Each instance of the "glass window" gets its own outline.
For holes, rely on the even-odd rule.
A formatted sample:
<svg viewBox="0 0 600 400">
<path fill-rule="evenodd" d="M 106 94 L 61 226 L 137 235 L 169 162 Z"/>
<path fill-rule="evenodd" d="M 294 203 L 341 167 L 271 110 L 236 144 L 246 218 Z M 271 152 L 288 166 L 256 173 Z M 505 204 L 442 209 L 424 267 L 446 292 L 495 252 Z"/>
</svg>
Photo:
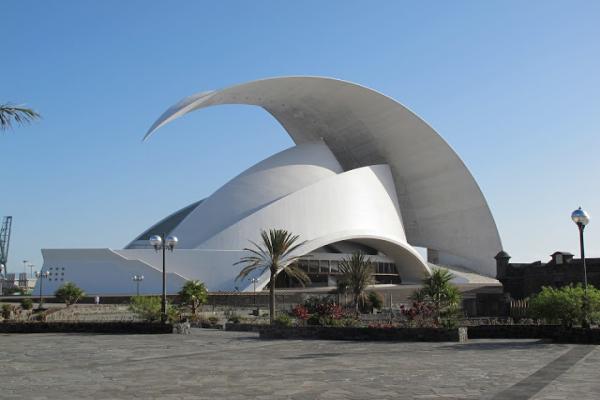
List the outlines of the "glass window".
<svg viewBox="0 0 600 400">
<path fill-rule="evenodd" d="M 321 260 L 319 261 L 320 269 L 320 273 L 329 273 L 329 261 L 327 260 Z"/>
<path fill-rule="evenodd" d="M 331 272 L 333 272 L 334 273 L 339 271 L 339 262 L 334 260 L 330 261 Z"/>
</svg>

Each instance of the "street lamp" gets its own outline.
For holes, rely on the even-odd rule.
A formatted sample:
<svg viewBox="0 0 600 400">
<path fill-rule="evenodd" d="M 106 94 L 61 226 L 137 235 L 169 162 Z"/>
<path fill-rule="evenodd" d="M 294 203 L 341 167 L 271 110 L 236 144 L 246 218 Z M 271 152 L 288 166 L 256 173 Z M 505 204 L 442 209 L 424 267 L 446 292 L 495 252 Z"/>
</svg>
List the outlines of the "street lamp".
<svg viewBox="0 0 600 400">
<path fill-rule="evenodd" d="M 260 280 L 257 278 L 253 278 L 250 280 L 253 284 L 253 288 L 254 300 L 254 304 L 255 308 L 257 306 L 256 297 L 256 283 Z"/>
<path fill-rule="evenodd" d="M 35 264 L 31 263 L 30 263 L 27 265 L 30 269 L 30 276 L 32 279 L 33 275 L 33 270 L 35 266 Z"/>
<path fill-rule="evenodd" d="M 166 306 L 167 302 L 166 291 L 166 265 L 165 267 L 166 251 L 167 249 L 171 251 L 171 253 L 176 246 L 178 242 L 177 237 L 173 236 L 169 236 L 165 238 L 164 234 L 160 235 L 152 235 L 149 239 L 149 243 L 153 246 L 156 251 L 162 250 L 162 293 L 161 316 L 161 320 L 163 323 L 166 322 L 167 318 L 166 312 L 167 308 Z"/>
<path fill-rule="evenodd" d="M 136 282 L 136 293 L 138 297 L 140 293 L 139 291 L 140 283 L 144 280 L 144 276 L 142 275 L 134 275 L 132 278 L 133 281 Z"/>
<path fill-rule="evenodd" d="M 26 274 L 27 270 L 26 272 L 28 261 L 29 260 L 23 260 L 22 262 L 24 267 L 24 271 Z"/>
<path fill-rule="evenodd" d="M 49 272 L 48 271 L 40 272 L 36 271 L 35 273 L 35 277 L 39 279 L 40 286 L 38 287 L 40 288 L 39 293 L 39 304 L 38 309 L 42 309 L 43 303 L 43 279 L 48 278 L 49 274 Z"/>
<path fill-rule="evenodd" d="M 572 212 L 571 217 L 572 221 L 577 225 L 579 229 L 580 243 L 580 249 L 581 257 L 583 265 L 584 273 L 584 290 L 587 299 L 587 272 L 585 255 L 584 242 L 584 232 L 585 226 L 589 223 L 590 219 L 589 215 L 580 207 L 578 209 Z"/>
</svg>

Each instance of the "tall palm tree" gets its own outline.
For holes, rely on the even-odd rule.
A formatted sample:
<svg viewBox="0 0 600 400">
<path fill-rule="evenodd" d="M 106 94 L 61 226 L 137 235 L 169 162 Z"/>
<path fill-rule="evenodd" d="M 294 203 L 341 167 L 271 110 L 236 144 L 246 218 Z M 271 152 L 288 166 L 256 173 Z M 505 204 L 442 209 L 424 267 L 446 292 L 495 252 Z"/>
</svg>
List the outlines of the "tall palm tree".
<svg viewBox="0 0 600 400">
<path fill-rule="evenodd" d="M 439 268 L 434 270 L 431 275 L 423 279 L 423 287 L 414 292 L 411 296 L 411 300 L 430 303 L 433 307 L 436 318 L 439 322 L 441 316 L 445 314 L 450 314 L 456 312 L 460 306 L 461 296 L 460 292 L 457 287 L 450 283 L 455 276 L 446 269 Z"/>
<path fill-rule="evenodd" d="M 363 252 L 356 252 L 351 255 L 349 259 L 343 259 L 339 265 L 339 270 L 342 274 L 341 279 L 338 280 L 338 289 L 344 289 L 352 293 L 354 305 L 358 313 L 360 305 L 364 303 L 366 296 L 366 288 L 374 282 L 373 273 L 374 275 L 374 268 L 370 258 L 367 258 Z"/>
<path fill-rule="evenodd" d="M 33 110 L 25 107 L 8 104 L 0 104 L 0 130 L 6 130 L 12 127 L 13 122 L 20 124 L 28 123 L 36 119 L 41 118 L 39 114 Z"/>
<path fill-rule="evenodd" d="M 281 229 L 270 229 L 269 231 L 261 230 L 261 237 L 262 241 L 261 245 L 251 242 L 255 248 L 245 248 L 243 249 L 251 254 L 242 258 L 233 265 L 243 264 L 247 264 L 239 273 L 236 280 L 243 279 L 248 276 L 251 272 L 258 271 L 262 274 L 266 270 L 270 270 L 270 303 L 269 307 L 270 315 L 270 322 L 273 323 L 275 316 L 275 288 L 276 278 L 279 273 L 283 271 L 289 276 L 299 281 L 303 285 L 311 281 L 304 271 L 299 268 L 295 262 L 300 258 L 291 254 L 306 242 L 297 243 L 299 235 L 293 235 L 285 230 Z"/>
</svg>

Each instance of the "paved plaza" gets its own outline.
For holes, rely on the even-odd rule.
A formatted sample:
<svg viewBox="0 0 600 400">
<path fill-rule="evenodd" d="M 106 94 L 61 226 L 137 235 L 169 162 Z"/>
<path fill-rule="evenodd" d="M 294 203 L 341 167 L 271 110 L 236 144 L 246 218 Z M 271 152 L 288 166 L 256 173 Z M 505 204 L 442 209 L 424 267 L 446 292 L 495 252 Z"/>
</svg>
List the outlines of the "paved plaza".
<svg viewBox="0 0 600 400">
<path fill-rule="evenodd" d="M 191 335 L 132 335 L 42 334 L 0 335 L 0 399 L 346 399 L 527 399 L 600 399 L 600 348 L 593 346 L 554 344 L 531 340 L 472 340 L 466 344 L 450 343 L 380 343 L 329 341 L 260 341 L 256 334 L 194 329 Z"/>
</svg>

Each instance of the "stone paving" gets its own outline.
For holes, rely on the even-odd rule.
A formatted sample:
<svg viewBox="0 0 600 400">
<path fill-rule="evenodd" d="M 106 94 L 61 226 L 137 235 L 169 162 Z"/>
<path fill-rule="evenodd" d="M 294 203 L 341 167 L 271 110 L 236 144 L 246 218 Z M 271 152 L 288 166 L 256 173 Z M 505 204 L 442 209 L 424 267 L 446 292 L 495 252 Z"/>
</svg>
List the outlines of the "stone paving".
<svg viewBox="0 0 600 400">
<path fill-rule="evenodd" d="M 42 334 L 0 335 L 0 399 L 375 399 L 600 399 L 600 348 L 593 346 L 553 344 L 532 340 L 473 340 L 467 343 L 405 343 L 259 340 L 256 334 L 193 329 L 191 335 L 118 335 Z"/>
</svg>

